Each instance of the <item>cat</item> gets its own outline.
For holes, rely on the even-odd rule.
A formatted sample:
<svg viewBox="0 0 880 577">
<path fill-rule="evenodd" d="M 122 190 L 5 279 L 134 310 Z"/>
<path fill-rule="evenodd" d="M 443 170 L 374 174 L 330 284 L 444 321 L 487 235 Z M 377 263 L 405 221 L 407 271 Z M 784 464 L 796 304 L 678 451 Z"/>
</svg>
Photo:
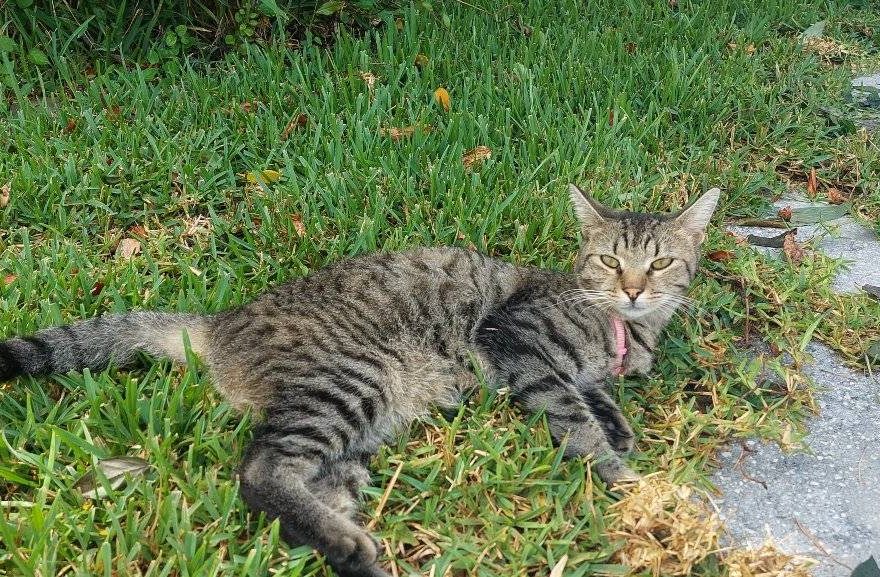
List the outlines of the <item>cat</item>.
<svg viewBox="0 0 880 577">
<path fill-rule="evenodd" d="M 647 373 L 662 330 L 682 302 L 697 269 L 700 246 L 721 192 L 714 187 L 678 214 L 618 212 L 602 205 L 572 184 L 568 190 L 581 226 L 581 245 L 571 273 L 521 267 L 468 250 L 453 248 L 420 248 L 398 253 L 376 253 L 345 260 L 272 289 L 244 306 L 209 315 L 145 312 L 106 315 L 0 342 L 0 379 L 128 365 L 142 352 L 186 362 L 187 346 L 203 359 L 219 392 L 235 407 L 253 409 L 262 415 L 239 469 L 241 495 L 250 507 L 280 521 L 283 538 L 290 544 L 308 544 L 323 553 L 339 577 L 388 577 L 380 565 L 378 543 L 355 521 L 360 490 L 369 480 L 367 462 L 387 437 L 434 407 L 453 408 L 465 391 L 474 386 L 476 368 L 492 384 L 508 387 L 513 400 L 528 412 L 544 411 L 553 439 L 565 440 L 566 457 L 592 456 L 596 473 L 609 484 L 638 478 L 621 457 L 633 448 L 634 433 L 603 385 L 611 375 Z"/>
</svg>

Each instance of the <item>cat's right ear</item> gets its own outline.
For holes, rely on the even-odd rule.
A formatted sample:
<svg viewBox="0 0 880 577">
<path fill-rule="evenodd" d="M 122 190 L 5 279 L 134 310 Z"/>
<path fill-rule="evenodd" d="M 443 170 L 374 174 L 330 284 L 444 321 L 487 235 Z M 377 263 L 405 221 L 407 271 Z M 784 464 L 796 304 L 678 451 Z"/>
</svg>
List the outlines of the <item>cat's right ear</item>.
<svg viewBox="0 0 880 577">
<path fill-rule="evenodd" d="M 612 216 L 612 211 L 590 197 L 574 184 L 569 184 L 569 192 L 574 209 L 579 221 L 584 228 L 592 227 L 602 225 L 606 220 Z"/>
</svg>

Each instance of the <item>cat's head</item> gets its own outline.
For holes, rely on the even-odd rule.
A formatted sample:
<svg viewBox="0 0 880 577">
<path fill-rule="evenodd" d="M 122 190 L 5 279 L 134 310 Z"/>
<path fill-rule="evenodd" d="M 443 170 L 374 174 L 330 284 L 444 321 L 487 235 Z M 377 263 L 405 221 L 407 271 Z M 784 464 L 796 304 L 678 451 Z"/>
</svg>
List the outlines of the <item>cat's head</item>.
<svg viewBox="0 0 880 577">
<path fill-rule="evenodd" d="M 572 184 L 569 192 L 582 228 L 582 242 L 575 266 L 582 299 L 631 320 L 654 312 L 670 312 L 686 301 L 685 295 L 695 274 L 699 258 L 699 247 L 705 236 L 705 231 L 720 196 L 719 188 L 711 189 L 679 213 L 638 213 L 615 211 L 599 203 Z"/>
</svg>

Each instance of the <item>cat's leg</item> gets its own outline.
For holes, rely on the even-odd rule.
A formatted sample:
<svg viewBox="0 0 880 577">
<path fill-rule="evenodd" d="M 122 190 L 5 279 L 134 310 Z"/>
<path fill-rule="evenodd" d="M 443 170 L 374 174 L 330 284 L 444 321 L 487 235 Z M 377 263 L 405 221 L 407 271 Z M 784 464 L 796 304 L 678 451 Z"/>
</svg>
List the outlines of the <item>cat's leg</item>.
<svg viewBox="0 0 880 577">
<path fill-rule="evenodd" d="M 354 519 L 358 511 L 360 503 L 361 489 L 370 483 L 370 475 L 367 466 L 369 455 L 365 454 L 347 458 L 327 460 L 322 465 L 316 474 L 307 484 L 311 492 L 320 500 L 347 518 Z"/>
<path fill-rule="evenodd" d="M 389 577 L 377 562 L 379 551 L 375 541 L 367 532 L 345 515 L 335 510 L 311 490 L 309 483 L 321 469 L 326 458 L 321 452 L 322 439 L 317 439 L 319 432 L 299 425 L 294 420 L 288 428 L 263 430 L 254 440 L 247 450 L 240 471 L 242 497 L 253 509 L 265 512 L 269 518 L 279 519 L 283 538 L 291 544 L 307 544 L 322 552 L 339 577 Z"/>
<path fill-rule="evenodd" d="M 540 376 L 522 374 L 510 378 L 512 397 L 517 403 L 531 413 L 543 411 L 547 418 L 551 434 L 556 441 L 567 440 L 565 455 L 569 457 L 592 456 L 595 460 L 594 468 L 600 477 L 608 484 L 637 479 L 638 475 L 629 468 L 609 443 L 601 423 L 574 385 L 563 380 L 554 374 L 544 374 Z"/>
<path fill-rule="evenodd" d="M 591 410 L 602 426 L 609 443 L 618 453 L 625 454 L 631 452 L 634 446 L 635 435 L 629 423 L 610 395 L 598 387 L 580 391 Z"/>
</svg>

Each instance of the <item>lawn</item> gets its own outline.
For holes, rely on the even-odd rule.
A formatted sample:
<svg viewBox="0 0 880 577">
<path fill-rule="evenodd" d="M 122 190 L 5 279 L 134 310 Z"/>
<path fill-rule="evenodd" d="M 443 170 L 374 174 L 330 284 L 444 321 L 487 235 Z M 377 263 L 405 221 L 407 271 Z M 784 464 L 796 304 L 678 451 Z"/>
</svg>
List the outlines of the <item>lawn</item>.
<svg viewBox="0 0 880 577">
<path fill-rule="evenodd" d="M 828 343 L 858 367 L 879 332 L 880 305 L 863 296 L 833 296 L 828 287 L 837 263 L 810 252 L 800 265 L 758 255 L 723 232 L 724 221 L 774 214 L 768 203 L 791 186 L 802 187 L 814 167 L 820 198 L 832 187 L 852 198 L 853 212 L 873 221 L 880 212 L 880 156 L 875 139 L 845 122 L 852 70 L 880 68 L 880 12 L 868 2 L 604 1 L 527 3 L 449 2 L 403 9 L 398 17 L 365 32 L 340 31 L 331 47 L 256 46 L 213 60 L 185 60 L 174 75 L 125 62 L 91 68 L 70 55 L 60 89 L 42 92 L 52 70 L 20 66 L 19 88 L 5 90 L 0 111 L 0 185 L 9 180 L 9 202 L 0 211 L 0 335 L 12 335 L 105 312 L 144 308 L 213 312 L 246 301 L 270 286 L 354 254 L 424 245 L 465 245 L 517 263 L 566 269 L 577 247 L 576 227 L 565 186 L 574 181 L 607 203 L 635 210 L 676 208 L 713 185 L 725 191 L 692 297 L 696 303 L 670 326 L 651 377 L 615 383 L 614 391 L 639 436 L 633 468 L 708 490 L 713 451 L 724 440 L 755 434 L 796 447 L 813 390 L 780 352 L 800 361 L 809 335 Z M 143 369 L 16 380 L 0 387 L 0 575 L 331 575 L 308 548 L 289 549 L 279 540 L 277 526 L 247 512 L 238 495 L 234 471 L 257 415 L 239 415 L 221 401 L 196 361 L 185 367 L 145 362 Z M 607 508 L 615 499 L 582 462 L 562 462 L 540 418 L 527 421 L 500 396 L 482 392 L 448 422 L 439 414 L 418 425 L 374 459 L 374 486 L 365 494 L 364 515 L 394 559 L 394 575 L 545 575 L 566 554 L 565 577 L 628 572 L 614 554 L 623 544 L 607 535 Z M 100 500 L 85 499 L 74 484 L 100 460 L 115 455 L 141 456 L 153 468 Z M 802 44 L 801 32 L 824 19 L 827 44 Z M 720 575 L 728 571 L 712 555 L 694 569 L 697 575 Z M 462 156 L 479 145 L 491 149 L 491 157 L 466 167 Z M 434 96 L 438 86 L 449 91 L 449 110 Z M 416 128 L 396 139 L 390 128 Z M 772 352 L 755 358 L 755 344 Z"/>
</svg>

